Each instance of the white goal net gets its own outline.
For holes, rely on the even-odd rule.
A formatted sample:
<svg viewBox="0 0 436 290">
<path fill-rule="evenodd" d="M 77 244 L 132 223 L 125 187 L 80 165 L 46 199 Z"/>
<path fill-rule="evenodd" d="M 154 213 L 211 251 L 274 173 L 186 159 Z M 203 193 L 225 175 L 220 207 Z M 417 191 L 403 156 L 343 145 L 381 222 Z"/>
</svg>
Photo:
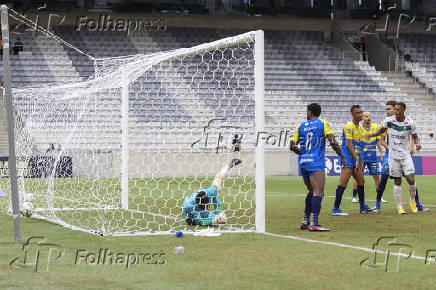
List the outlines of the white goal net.
<svg viewBox="0 0 436 290">
<path fill-rule="evenodd" d="M 222 231 L 264 231 L 264 173 L 263 146 L 256 146 L 256 132 L 263 129 L 263 31 L 255 31 L 193 47 L 151 54 L 102 59 L 95 59 L 95 74 L 86 81 L 63 84 L 54 82 L 46 85 L 13 89 L 13 103 L 16 114 L 16 154 L 18 164 L 18 187 L 21 203 L 25 194 L 34 194 L 32 218 L 41 218 L 73 229 L 105 235 L 160 234 L 199 229 L 199 225 L 188 225 L 182 215 L 182 206 L 186 197 L 212 185 L 215 175 L 235 157 L 243 162 L 230 170 L 218 194 L 222 209 L 227 217 L 227 223 L 216 226 Z M 240 152 L 233 152 L 233 139 L 240 140 Z M 220 135 L 226 148 L 217 149 Z M 216 211 L 217 204 L 209 206 L 209 211 Z"/>
</svg>

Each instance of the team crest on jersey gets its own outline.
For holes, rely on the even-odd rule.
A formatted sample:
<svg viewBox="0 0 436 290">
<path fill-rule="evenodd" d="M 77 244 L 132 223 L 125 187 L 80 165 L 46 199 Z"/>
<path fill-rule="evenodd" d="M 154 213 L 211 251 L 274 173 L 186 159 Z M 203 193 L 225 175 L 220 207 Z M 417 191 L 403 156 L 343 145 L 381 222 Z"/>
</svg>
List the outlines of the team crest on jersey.
<svg viewBox="0 0 436 290">
<path fill-rule="evenodd" d="M 404 125 L 408 125 L 408 122 L 404 122 Z"/>
</svg>

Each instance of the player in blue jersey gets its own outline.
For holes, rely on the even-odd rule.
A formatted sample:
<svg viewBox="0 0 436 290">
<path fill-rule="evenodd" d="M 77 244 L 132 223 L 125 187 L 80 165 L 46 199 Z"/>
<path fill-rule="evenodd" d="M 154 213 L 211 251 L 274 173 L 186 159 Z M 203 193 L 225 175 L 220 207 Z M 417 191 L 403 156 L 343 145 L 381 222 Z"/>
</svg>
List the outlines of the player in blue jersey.
<svg viewBox="0 0 436 290">
<path fill-rule="evenodd" d="M 360 206 L 360 213 L 363 214 L 375 210 L 375 208 L 369 207 L 365 204 L 364 195 L 364 179 L 363 170 L 362 147 L 362 126 L 360 122 L 362 119 L 362 111 L 359 105 L 353 105 L 351 108 L 351 113 L 353 121 L 346 123 L 343 132 L 341 149 L 345 157 L 347 166 L 343 166 L 341 169 L 339 184 L 336 190 L 336 196 L 334 206 L 331 212 L 332 215 L 339 216 L 346 216 L 350 214 L 340 211 L 340 206 L 343 194 L 348 184 L 350 178 L 352 175 L 358 184 L 357 188 Z"/>
<path fill-rule="evenodd" d="M 380 211 L 383 193 L 384 193 L 389 176 L 389 166 L 388 162 L 389 154 L 389 139 L 388 130 L 381 135 L 381 142 L 382 146 L 386 149 L 383 159 L 381 155 L 382 162 L 381 171 L 382 177 L 381 175 L 381 180 L 377 189 L 376 207 L 376 211 Z M 387 117 L 395 115 L 396 111 L 395 106 L 397 105 L 397 101 L 391 100 L 386 103 L 385 108 Z M 416 189 L 416 195 L 415 200 L 418 211 L 428 211 L 429 209 L 423 206 L 420 202 L 418 194 L 418 189 Z M 412 156 L 414 152 L 414 140 L 412 139 L 410 149 Z M 382 122 L 380 127 L 383 127 L 383 122 Z"/>
<path fill-rule="evenodd" d="M 364 166 L 364 170 L 367 169 L 369 174 L 373 177 L 375 185 L 375 189 L 377 190 L 380 180 L 380 176 L 379 163 L 377 153 L 377 149 L 380 153 L 381 157 L 383 153 L 381 142 L 381 136 L 375 137 L 368 140 L 362 139 L 362 154 Z M 371 134 L 377 131 L 378 127 L 377 125 L 371 122 L 371 112 L 363 112 L 363 120 L 361 128 L 362 132 L 362 135 Z M 353 195 L 352 202 L 357 202 L 356 195 L 357 197 L 357 182 L 355 179 L 353 182 Z M 381 200 L 385 203 L 387 201 Z"/>
<path fill-rule="evenodd" d="M 224 224 L 226 223 L 227 219 L 222 210 L 221 202 L 218 198 L 218 191 L 222 188 L 224 179 L 227 175 L 230 169 L 241 163 L 241 159 L 233 159 L 232 161 L 224 166 L 219 173 L 217 173 L 213 181 L 212 185 L 204 189 L 198 191 L 190 195 L 185 198 L 182 207 L 182 216 L 189 225 L 200 225 L 204 226 Z M 210 205 L 214 207 L 213 212 L 209 209 Z"/>
<path fill-rule="evenodd" d="M 296 128 L 295 132 L 290 141 L 290 150 L 299 155 L 298 161 L 303 179 L 309 191 L 306 197 L 305 204 L 305 208 L 301 230 L 307 229 L 310 231 L 331 231 L 327 228 L 321 227 L 318 222 L 318 218 L 321 208 L 321 204 L 324 193 L 325 179 L 325 139 L 327 139 L 332 147 L 338 155 L 343 157 L 341 150 L 334 136 L 330 123 L 319 118 L 321 112 L 321 108 L 319 104 L 314 103 L 307 106 L 307 121 L 303 122 Z M 345 167 L 347 162 L 342 158 Z M 312 221 L 309 219 L 312 213 Z"/>
</svg>

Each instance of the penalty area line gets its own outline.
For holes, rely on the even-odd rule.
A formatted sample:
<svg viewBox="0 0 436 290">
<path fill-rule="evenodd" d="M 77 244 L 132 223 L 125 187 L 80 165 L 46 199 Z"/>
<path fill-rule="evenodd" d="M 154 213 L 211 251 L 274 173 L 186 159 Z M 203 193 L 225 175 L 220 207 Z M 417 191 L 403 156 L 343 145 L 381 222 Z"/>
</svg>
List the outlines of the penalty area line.
<svg viewBox="0 0 436 290">
<path fill-rule="evenodd" d="M 376 252 L 378 253 L 382 253 L 386 254 L 388 252 L 380 250 L 376 250 L 369 248 L 350 245 L 334 242 L 330 242 L 311 239 L 303 238 L 295 236 L 291 236 L 265 232 L 264 235 L 276 237 L 285 238 L 299 241 L 326 245 L 344 248 L 346 248 L 363 251 L 372 253 Z M 399 253 L 389 252 L 390 255 L 406 257 L 408 257 L 408 255 L 407 254 Z M 427 258 L 422 256 L 413 255 L 409 258 L 411 258 L 419 260 L 424 260 Z"/>
</svg>

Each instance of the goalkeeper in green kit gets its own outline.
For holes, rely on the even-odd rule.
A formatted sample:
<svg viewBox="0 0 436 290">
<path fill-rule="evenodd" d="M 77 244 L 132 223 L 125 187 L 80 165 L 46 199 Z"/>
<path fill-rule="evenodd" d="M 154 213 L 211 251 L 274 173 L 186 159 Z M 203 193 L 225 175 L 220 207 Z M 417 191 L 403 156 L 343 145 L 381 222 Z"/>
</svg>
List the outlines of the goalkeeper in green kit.
<svg viewBox="0 0 436 290">
<path fill-rule="evenodd" d="M 228 220 L 222 210 L 221 203 L 217 196 L 219 191 L 222 187 L 224 178 L 226 177 L 230 169 L 241 163 L 241 159 L 234 159 L 225 165 L 215 177 L 211 186 L 207 187 L 206 189 L 202 189 L 190 195 L 185 198 L 182 207 L 182 215 L 183 217 L 189 225 L 199 225 L 204 226 L 225 224 Z M 209 212 L 208 207 L 213 204 L 215 208 L 214 212 Z"/>
</svg>

